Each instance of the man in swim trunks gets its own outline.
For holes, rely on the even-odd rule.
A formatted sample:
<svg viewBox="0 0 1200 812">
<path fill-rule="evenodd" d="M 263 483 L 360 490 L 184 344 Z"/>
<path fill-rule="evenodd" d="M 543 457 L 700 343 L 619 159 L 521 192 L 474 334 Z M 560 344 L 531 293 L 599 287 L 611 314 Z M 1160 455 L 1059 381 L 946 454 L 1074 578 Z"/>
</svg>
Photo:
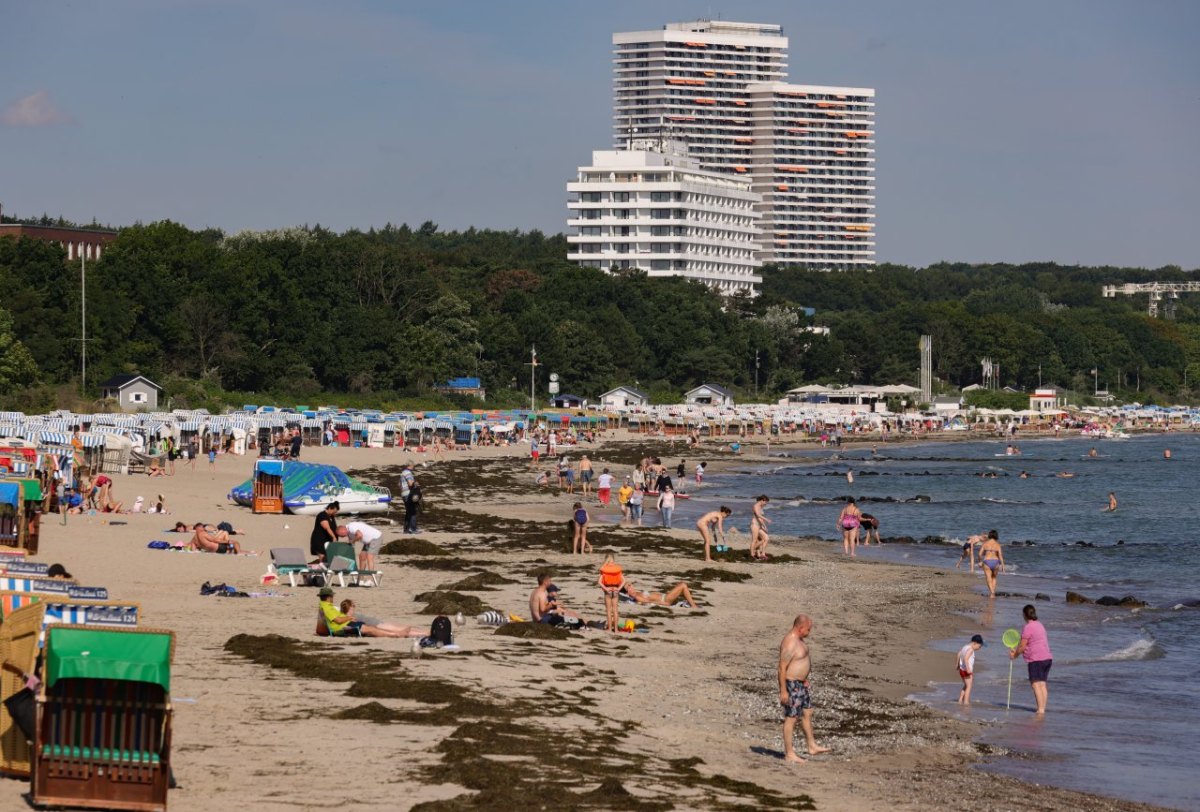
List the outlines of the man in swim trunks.
<svg viewBox="0 0 1200 812">
<path fill-rule="evenodd" d="M 980 561 L 987 583 L 990 597 L 995 597 L 996 593 L 997 573 L 1005 570 L 1005 564 L 1002 549 L 998 539 L 998 530 L 989 530 L 979 550 Z"/>
<path fill-rule="evenodd" d="M 561 606 L 558 602 L 558 594 L 559 590 L 551 581 L 553 573 L 547 571 L 539 574 L 537 578 L 537 586 L 530 595 L 529 606 L 532 622 L 556 626 L 566 624 L 566 616 L 582 620 L 578 614 Z"/>
<path fill-rule="evenodd" d="M 806 639 L 812 631 L 813 624 L 808 616 L 801 614 L 796 617 L 792 627 L 781 642 L 778 668 L 779 700 L 784 710 L 783 737 L 785 752 L 784 758 L 786 762 L 801 763 L 807 761 L 795 752 L 793 740 L 795 725 L 798 717 L 805 737 L 808 755 L 814 755 L 829 752 L 830 748 L 818 746 L 813 733 L 812 722 L 812 710 L 808 680 L 811 668 L 811 661 Z"/>
</svg>

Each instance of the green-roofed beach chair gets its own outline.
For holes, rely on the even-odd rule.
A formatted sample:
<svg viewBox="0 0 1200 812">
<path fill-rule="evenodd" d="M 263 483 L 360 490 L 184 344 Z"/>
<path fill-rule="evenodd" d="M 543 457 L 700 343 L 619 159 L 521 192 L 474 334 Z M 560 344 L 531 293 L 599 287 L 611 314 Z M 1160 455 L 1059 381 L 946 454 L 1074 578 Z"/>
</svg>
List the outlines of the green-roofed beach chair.
<svg viewBox="0 0 1200 812">
<path fill-rule="evenodd" d="M 165 812 L 170 775 L 172 710 L 170 700 L 170 674 L 174 643 L 173 632 L 149 630 L 117 630 L 88 626 L 52 626 L 47 629 L 42 684 L 38 698 L 37 717 L 38 740 L 34 749 L 31 796 L 34 806 L 79 806 L 147 812 Z"/>
</svg>

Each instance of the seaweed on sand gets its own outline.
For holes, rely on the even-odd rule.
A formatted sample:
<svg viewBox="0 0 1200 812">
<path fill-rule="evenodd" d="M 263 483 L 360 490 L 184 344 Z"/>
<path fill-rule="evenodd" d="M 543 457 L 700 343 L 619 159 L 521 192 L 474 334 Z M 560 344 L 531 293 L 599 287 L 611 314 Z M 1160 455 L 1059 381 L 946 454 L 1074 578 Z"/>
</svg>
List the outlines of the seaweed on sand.
<svg viewBox="0 0 1200 812">
<path fill-rule="evenodd" d="M 448 556 L 447 552 L 435 544 L 425 540 L 408 538 L 409 539 L 396 539 L 385 544 L 380 550 L 380 554 L 391 555 L 416 556 Z"/>
<path fill-rule="evenodd" d="M 511 579 L 506 578 L 490 571 L 485 570 L 455 582 L 439 585 L 436 589 L 443 590 L 491 591 L 490 586 L 495 585 L 516 583 Z"/>
<path fill-rule="evenodd" d="M 424 601 L 427 605 L 418 612 L 422 614 L 451 615 L 460 612 L 466 615 L 477 615 L 492 608 L 473 595 L 466 595 L 452 591 L 443 591 L 439 590 L 417 594 L 413 600 L 419 602 Z"/>
<path fill-rule="evenodd" d="M 283 670 L 326 686 L 331 682 L 351 682 L 350 696 L 412 700 L 421 707 L 390 711 L 379 703 L 369 703 L 340 712 L 341 717 L 449 727 L 454 730 L 435 748 L 443 757 L 439 764 L 418 768 L 417 777 L 431 785 L 453 784 L 470 791 L 451 799 L 420 804 L 415 809 L 430 811 L 529 808 L 568 810 L 620 809 L 647 812 L 679 808 L 789 810 L 814 808 L 806 795 L 787 795 L 721 775 L 706 776 L 696 769 L 699 759 L 670 760 L 632 748 L 627 732 L 637 729 L 636 723 L 613 720 L 590 710 L 580 698 L 558 693 L 553 700 L 554 726 L 539 723 L 549 711 L 545 701 L 506 699 L 473 686 L 405 674 L 401 657 L 374 650 L 329 658 L 326 646 L 273 635 L 236 635 L 226 642 L 225 650 L 252 662 Z"/>
<path fill-rule="evenodd" d="M 502 625 L 495 630 L 494 634 L 529 639 L 554 640 L 563 640 L 579 636 L 563 628 L 554 627 L 544 623 L 522 622 L 510 622 Z"/>
</svg>

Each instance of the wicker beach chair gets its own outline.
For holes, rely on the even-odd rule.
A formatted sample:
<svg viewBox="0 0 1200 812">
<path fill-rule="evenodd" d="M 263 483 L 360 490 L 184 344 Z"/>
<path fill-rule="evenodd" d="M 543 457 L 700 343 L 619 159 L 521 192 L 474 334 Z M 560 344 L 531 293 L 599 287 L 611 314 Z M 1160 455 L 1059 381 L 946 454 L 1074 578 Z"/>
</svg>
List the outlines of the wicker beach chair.
<svg viewBox="0 0 1200 812">
<path fill-rule="evenodd" d="M 35 674 L 44 609 L 37 596 L 27 593 L 18 593 L 18 597 L 28 602 L 8 612 L 0 626 L 0 662 L 7 662 L 27 674 Z M 0 773 L 13 777 L 28 778 L 30 774 L 32 753 L 25 734 L 16 723 L 4 701 L 15 696 L 25 688 L 25 683 L 20 674 L 0 668 Z"/>
<path fill-rule="evenodd" d="M 34 805 L 83 806 L 145 812 L 165 812 L 170 778 L 172 717 L 170 698 L 170 673 L 174 647 L 173 632 L 155 630 L 119 630 L 88 626 L 52 626 L 47 630 L 42 686 L 38 697 L 37 718 L 38 739 L 34 751 L 31 794 Z"/>
</svg>

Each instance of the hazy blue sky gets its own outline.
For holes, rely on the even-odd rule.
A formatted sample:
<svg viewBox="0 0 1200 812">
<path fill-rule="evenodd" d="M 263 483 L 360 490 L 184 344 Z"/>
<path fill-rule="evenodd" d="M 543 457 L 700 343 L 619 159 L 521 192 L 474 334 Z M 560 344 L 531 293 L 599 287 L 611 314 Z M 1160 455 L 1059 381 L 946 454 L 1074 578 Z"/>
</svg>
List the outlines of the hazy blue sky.
<svg viewBox="0 0 1200 812">
<path fill-rule="evenodd" d="M 1041 0 L 912 2 L 571 2 L 308 2 L 304 0 L 116 0 L 67 2 L 6 2 L 0 38 L 0 200 L 9 212 L 121 223 L 167 219 L 236 231 L 317 222 L 336 229 L 432 220 L 441 226 L 565 230 L 565 182 L 611 139 L 611 33 L 706 17 L 782 24 L 790 40 L 790 81 L 877 88 L 878 258 L 894 262 L 1054 260 L 1069 263 L 1200 267 L 1200 1 Z"/>
</svg>

